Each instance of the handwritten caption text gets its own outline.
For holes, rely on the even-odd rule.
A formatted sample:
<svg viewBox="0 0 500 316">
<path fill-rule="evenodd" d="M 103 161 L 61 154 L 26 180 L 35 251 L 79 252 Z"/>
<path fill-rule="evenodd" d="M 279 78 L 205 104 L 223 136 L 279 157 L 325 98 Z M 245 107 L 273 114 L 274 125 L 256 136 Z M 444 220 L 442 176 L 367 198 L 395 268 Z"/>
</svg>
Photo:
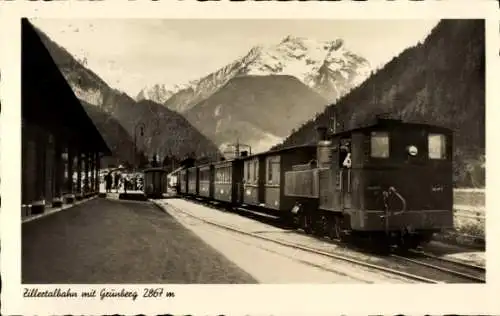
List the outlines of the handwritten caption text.
<svg viewBox="0 0 500 316">
<path fill-rule="evenodd" d="M 70 288 L 64 289 L 59 288 L 47 290 L 43 290 L 36 288 L 24 288 L 23 295 L 24 298 L 77 298 L 100 299 L 100 300 L 116 298 L 128 298 L 135 301 L 138 297 L 146 299 L 155 298 L 174 298 L 176 293 L 167 291 L 163 288 L 144 288 L 140 291 L 132 289 L 131 291 L 124 288 L 120 289 L 112 289 L 108 288 L 96 289 L 89 289 L 84 291 L 78 290 L 74 290 Z"/>
</svg>

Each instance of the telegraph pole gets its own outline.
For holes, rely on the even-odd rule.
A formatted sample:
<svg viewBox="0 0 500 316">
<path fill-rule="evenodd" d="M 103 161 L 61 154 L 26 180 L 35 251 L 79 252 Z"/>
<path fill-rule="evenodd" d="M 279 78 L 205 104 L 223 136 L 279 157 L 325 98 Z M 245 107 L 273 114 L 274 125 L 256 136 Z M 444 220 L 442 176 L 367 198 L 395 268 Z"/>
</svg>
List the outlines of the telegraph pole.
<svg viewBox="0 0 500 316">
<path fill-rule="evenodd" d="M 337 116 L 335 113 L 332 119 L 333 119 L 333 134 L 337 133 L 336 132 L 337 124 Z"/>
<path fill-rule="evenodd" d="M 240 149 L 239 142 L 239 138 L 237 138 L 236 149 L 236 153 L 235 157 L 239 157 L 240 153 L 239 147 Z"/>
<path fill-rule="evenodd" d="M 244 144 L 239 142 L 239 138 L 237 138 L 237 142 L 232 144 L 228 144 L 228 146 L 230 146 L 234 147 L 234 151 L 233 151 L 235 155 L 235 158 L 238 158 L 240 155 L 240 147 L 245 147 L 249 148 L 249 153 L 251 156 L 251 146 L 247 144 Z M 223 153 L 228 153 L 232 151 L 226 151 Z"/>
</svg>

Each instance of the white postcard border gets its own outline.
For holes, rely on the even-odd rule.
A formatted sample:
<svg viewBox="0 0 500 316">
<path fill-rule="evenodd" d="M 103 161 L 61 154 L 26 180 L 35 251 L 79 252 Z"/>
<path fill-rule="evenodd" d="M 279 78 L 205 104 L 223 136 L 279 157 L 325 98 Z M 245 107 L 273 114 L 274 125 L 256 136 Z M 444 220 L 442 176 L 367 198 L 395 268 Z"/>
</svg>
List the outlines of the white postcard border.
<svg viewBox="0 0 500 316">
<path fill-rule="evenodd" d="M 419 2 L 411 3 L 407 1 L 387 2 L 246 2 L 146 1 L 108 1 L 103 2 L 63 1 L 6 3 L 0 12 L 1 73 L 0 95 L 3 109 L 1 135 L 2 165 L 2 210 L 0 216 L 1 234 L 2 310 L 3 314 L 162 314 L 256 314 L 306 314 L 334 312 L 346 314 L 416 313 L 437 314 L 453 313 L 468 314 L 492 314 L 500 311 L 497 296 L 500 280 L 499 239 L 500 213 L 495 210 L 499 196 L 494 189 L 500 186 L 496 165 L 498 148 L 495 144 L 499 114 L 498 97 L 500 37 L 498 7 L 497 2 L 461 1 Z M 65 285 L 39 286 L 39 288 L 71 288 L 78 291 L 89 289 L 114 288 L 136 289 L 140 294 L 145 287 L 161 287 L 176 294 L 175 298 L 161 299 L 107 299 L 103 301 L 82 299 L 22 299 L 23 287 L 20 283 L 21 262 L 20 221 L 20 160 L 20 17 L 69 18 L 188 18 L 192 19 L 219 18 L 240 18 L 391 19 L 454 18 L 486 18 L 486 90 L 487 202 L 487 273 L 487 285 L 149 285 Z"/>
</svg>

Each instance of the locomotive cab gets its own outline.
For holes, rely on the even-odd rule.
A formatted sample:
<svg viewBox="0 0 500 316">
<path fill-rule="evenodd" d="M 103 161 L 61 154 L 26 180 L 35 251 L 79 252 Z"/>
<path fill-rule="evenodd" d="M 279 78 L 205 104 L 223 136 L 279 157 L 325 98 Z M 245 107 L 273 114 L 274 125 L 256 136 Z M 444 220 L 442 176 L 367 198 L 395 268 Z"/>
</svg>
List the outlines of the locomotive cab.
<svg viewBox="0 0 500 316">
<path fill-rule="evenodd" d="M 403 232 L 430 235 L 435 232 L 453 227 L 452 155 L 452 135 L 448 129 L 429 125 L 404 123 L 399 120 L 380 120 L 377 124 L 366 128 L 350 131 L 352 140 L 351 171 L 340 172 L 341 190 L 344 197 L 343 210 L 349 214 L 352 229 L 362 231 L 383 231 L 387 233 Z"/>
<path fill-rule="evenodd" d="M 438 127 L 420 124 L 407 124 L 397 121 L 377 125 L 363 133 L 364 142 L 363 147 L 364 151 L 362 164 L 364 171 L 364 209 L 371 210 L 387 209 L 391 212 L 403 211 L 452 211 L 452 157 L 451 136 L 449 131 Z M 395 199 L 384 198 L 384 193 L 389 195 Z M 395 192 L 399 194 L 390 194 Z"/>
</svg>

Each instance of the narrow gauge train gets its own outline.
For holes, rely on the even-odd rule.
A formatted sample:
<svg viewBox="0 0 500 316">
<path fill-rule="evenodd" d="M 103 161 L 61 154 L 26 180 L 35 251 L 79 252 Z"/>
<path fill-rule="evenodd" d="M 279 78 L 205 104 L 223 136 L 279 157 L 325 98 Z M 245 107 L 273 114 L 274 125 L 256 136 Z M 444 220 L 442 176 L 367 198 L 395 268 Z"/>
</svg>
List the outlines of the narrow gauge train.
<svg viewBox="0 0 500 316">
<path fill-rule="evenodd" d="M 347 131 L 327 136 L 325 128 L 318 128 L 319 139 L 316 145 L 299 146 L 261 153 L 184 169 L 178 171 L 178 192 L 182 195 L 189 195 L 225 203 L 232 207 L 242 207 L 269 213 L 288 221 L 307 232 L 342 240 L 349 235 L 365 236 L 407 248 L 413 248 L 431 240 L 433 233 L 453 227 L 452 154 L 452 132 L 448 129 L 432 125 L 408 123 L 392 119 L 379 119 L 376 123 L 370 126 Z"/>
</svg>

